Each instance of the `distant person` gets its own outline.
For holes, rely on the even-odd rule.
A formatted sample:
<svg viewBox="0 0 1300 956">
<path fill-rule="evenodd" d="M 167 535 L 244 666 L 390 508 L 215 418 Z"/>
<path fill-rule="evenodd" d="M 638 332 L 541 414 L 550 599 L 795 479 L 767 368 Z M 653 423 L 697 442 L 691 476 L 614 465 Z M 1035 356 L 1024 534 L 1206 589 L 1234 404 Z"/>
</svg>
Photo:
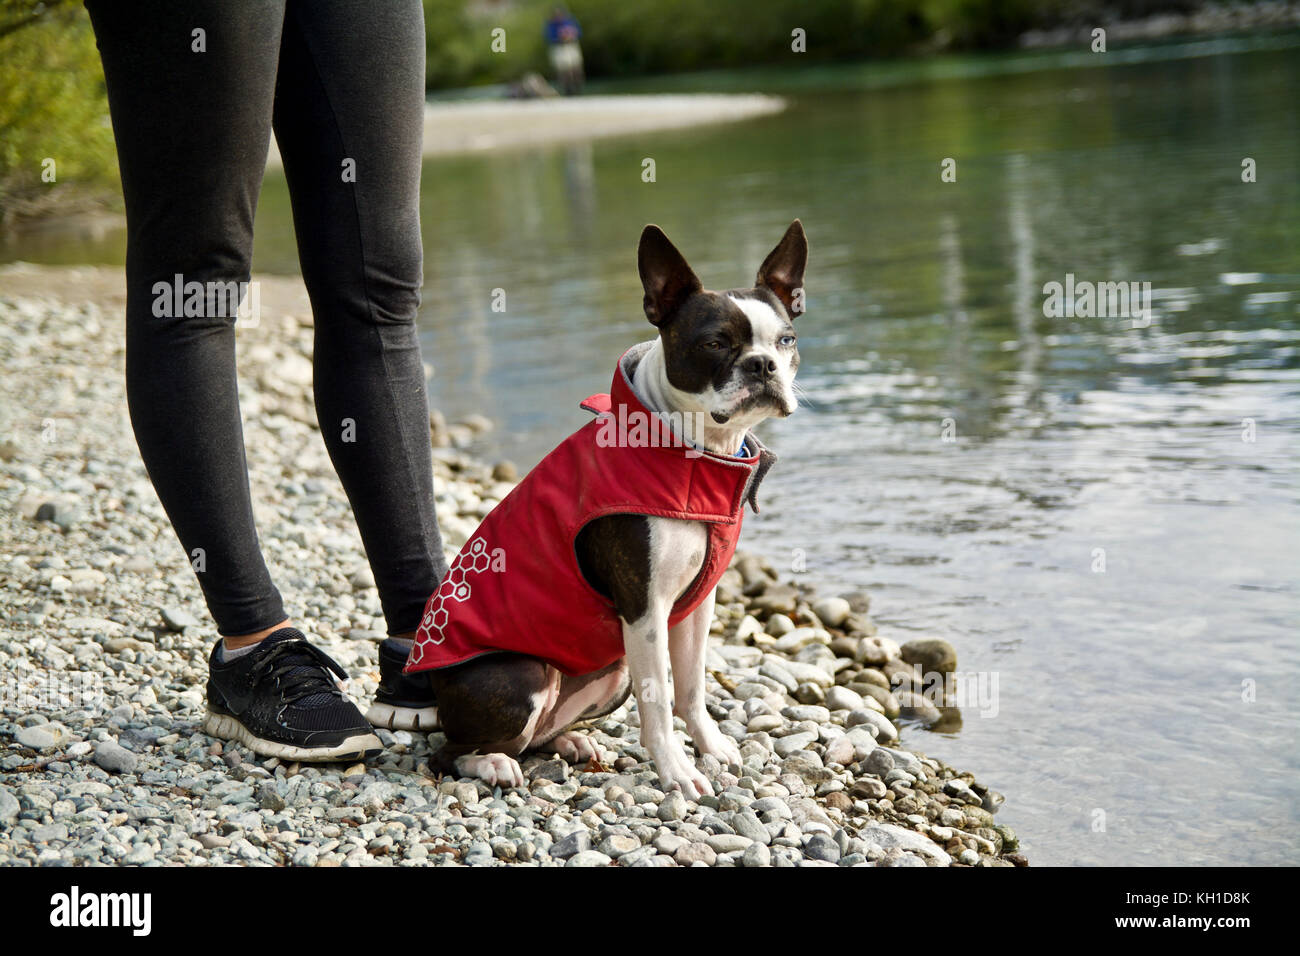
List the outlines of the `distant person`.
<svg viewBox="0 0 1300 956">
<path fill-rule="evenodd" d="M 545 26 L 545 34 L 549 49 L 551 62 L 556 74 L 557 85 L 566 96 L 580 92 L 584 81 L 583 60 L 579 40 L 582 32 L 576 20 L 563 6 L 557 6 Z"/>
</svg>

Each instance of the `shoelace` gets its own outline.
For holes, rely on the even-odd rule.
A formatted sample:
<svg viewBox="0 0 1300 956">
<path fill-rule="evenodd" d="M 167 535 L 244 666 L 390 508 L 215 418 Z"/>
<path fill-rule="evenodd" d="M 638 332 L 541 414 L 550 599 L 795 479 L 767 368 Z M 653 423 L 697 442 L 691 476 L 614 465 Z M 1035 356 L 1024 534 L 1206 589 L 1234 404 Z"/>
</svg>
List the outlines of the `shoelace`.
<svg viewBox="0 0 1300 956">
<path fill-rule="evenodd" d="M 317 647 L 304 640 L 292 640 L 278 643 L 252 666 L 250 673 L 255 682 L 264 678 L 279 682 L 283 692 L 285 704 L 291 704 L 308 697 L 323 693 L 341 697 L 342 693 L 330 677 L 330 670 L 344 681 L 349 676 L 335 661 Z"/>
</svg>

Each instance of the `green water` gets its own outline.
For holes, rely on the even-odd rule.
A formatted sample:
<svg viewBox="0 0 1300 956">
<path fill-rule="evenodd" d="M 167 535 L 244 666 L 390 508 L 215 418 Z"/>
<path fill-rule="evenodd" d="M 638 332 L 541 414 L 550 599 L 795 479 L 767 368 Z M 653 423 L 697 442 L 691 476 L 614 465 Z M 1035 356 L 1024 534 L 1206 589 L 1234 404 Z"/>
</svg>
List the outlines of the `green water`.
<svg viewBox="0 0 1300 956">
<path fill-rule="evenodd" d="M 477 410 L 501 423 L 477 450 L 529 466 L 585 418 L 576 401 L 607 386 L 616 355 L 651 332 L 641 313 L 634 244 L 645 222 L 661 224 L 712 288 L 744 284 L 793 216 L 802 218 L 811 242 L 807 314 L 798 321 L 808 407 L 764 430 L 782 460 L 765 483 L 764 514 L 747 521 L 743 544 L 789 568 L 802 555 L 809 579 L 829 589 L 867 587 L 884 635 L 945 637 L 958 648 L 962 670 L 997 679 L 996 707 L 965 707 L 962 727 L 942 733 L 906 727 L 905 742 L 974 772 L 1009 798 L 999 818 L 1016 828 L 1035 863 L 1148 864 L 1294 863 L 1297 850 L 1297 577 L 1300 356 L 1300 36 L 1205 42 L 1107 54 L 1025 55 L 671 78 L 634 84 L 638 90 L 695 88 L 774 91 L 790 97 L 786 113 L 744 123 L 425 163 L 423 189 L 426 283 L 422 320 L 435 404 L 453 418 Z M 1152 320 L 1044 317 L 1043 285 L 1076 279 L 1151 283 Z M 255 269 L 297 271 L 284 177 L 270 174 L 259 211 Z M 0 248 L 0 259 L 121 262 L 122 236 Z M 941 182 L 940 162 L 956 159 L 957 182 Z M 655 159 L 657 182 L 641 182 L 644 158 Z M 491 311 L 493 289 L 506 291 L 507 312 Z M 1245 157 L 1255 160 L 1257 182 L 1241 182 Z"/>
</svg>

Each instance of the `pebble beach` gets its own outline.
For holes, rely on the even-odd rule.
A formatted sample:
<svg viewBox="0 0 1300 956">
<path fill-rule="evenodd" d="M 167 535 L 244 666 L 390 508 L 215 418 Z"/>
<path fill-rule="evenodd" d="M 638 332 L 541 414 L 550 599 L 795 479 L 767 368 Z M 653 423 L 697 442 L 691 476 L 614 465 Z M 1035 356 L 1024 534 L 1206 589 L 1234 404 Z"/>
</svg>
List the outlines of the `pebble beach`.
<svg viewBox="0 0 1300 956">
<path fill-rule="evenodd" d="M 529 786 L 502 790 L 471 779 L 434 778 L 425 766 L 441 735 L 378 729 L 386 752 L 368 764 L 288 764 L 204 734 L 207 659 L 216 637 L 192 571 L 149 482 L 131 434 L 124 391 L 124 295 L 120 270 L 14 265 L 0 268 L 0 728 L 0 865 L 83 866 L 1024 866 L 1017 836 L 997 819 L 1003 797 L 972 776 L 907 746 L 908 727 L 941 722 L 945 712 L 920 691 L 924 677 L 956 671 L 958 650 L 937 638 L 897 643 L 870 618 L 873 594 L 829 594 L 783 577 L 763 556 L 741 551 L 720 583 L 708 664 L 709 711 L 740 747 L 743 763 L 728 767 L 700 758 L 716 792 L 695 802 L 663 790 L 639 738 L 634 700 L 588 727 L 611 760 L 579 767 L 542 753 L 520 760 Z M 364 710 L 375 694 L 384 621 L 359 536 L 319 434 L 311 397 L 311 317 L 301 280 L 261 276 L 261 314 L 254 326 L 239 329 L 240 386 L 250 478 L 264 554 L 296 625 L 351 674 L 344 688 Z M 520 476 L 512 462 L 479 460 L 464 450 L 491 421 L 446 422 L 431 414 L 437 512 L 450 557 Z"/>
</svg>

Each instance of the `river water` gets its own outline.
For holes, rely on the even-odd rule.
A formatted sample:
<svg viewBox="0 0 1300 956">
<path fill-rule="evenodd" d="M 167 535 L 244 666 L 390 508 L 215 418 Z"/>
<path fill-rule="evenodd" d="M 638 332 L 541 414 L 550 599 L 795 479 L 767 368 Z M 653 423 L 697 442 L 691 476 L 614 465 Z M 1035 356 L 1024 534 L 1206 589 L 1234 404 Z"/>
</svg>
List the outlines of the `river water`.
<svg viewBox="0 0 1300 956">
<path fill-rule="evenodd" d="M 904 742 L 967 769 L 1008 797 L 1000 819 L 1015 827 L 1035 864 L 1293 864 L 1299 849 L 1300 500 L 1300 35 L 1242 41 L 1202 41 L 1107 54 L 1028 54 L 660 79 L 622 89 L 747 89 L 788 95 L 786 113 L 745 123 L 425 163 L 423 186 L 426 286 L 422 316 L 434 404 L 451 418 L 478 411 L 501 423 L 475 450 L 530 466 L 586 417 L 576 402 L 606 388 L 618 353 L 651 333 L 641 314 L 634 244 L 645 222 L 660 223 L 711 288 L 744 285 L 793 216 L 803 219 L 811 245 L 807 314 L 798 320 L 806 407 L 762 431 L 782 459 L 765 482 L 764 513 L 748 519 L 742 544 L 827 591 L 867 588 L 882 635 L 944 637 L 956 647 L 967 682 L 997 695 L 964 707 L 962 726 L 940 733 L 908 726 Z M 1149 312 L 1135 317 L 1047 317 L 1044 284 L 1079 281 L 1150 283 Z M 259 210 L 256 270 L 291 273 L 297 269 L 284 177 L 270 173 Z M 121 262 L 122 238 L 4 249 L 2 258 Z M 940 179 L 943 159 L 955 159 L 956 182 Z M 644 159 L 654 159 L 655 182 L 642 181 Z M 505 291 L 506 312 L 491 310 L 496 289 Z"/>
</svg>

